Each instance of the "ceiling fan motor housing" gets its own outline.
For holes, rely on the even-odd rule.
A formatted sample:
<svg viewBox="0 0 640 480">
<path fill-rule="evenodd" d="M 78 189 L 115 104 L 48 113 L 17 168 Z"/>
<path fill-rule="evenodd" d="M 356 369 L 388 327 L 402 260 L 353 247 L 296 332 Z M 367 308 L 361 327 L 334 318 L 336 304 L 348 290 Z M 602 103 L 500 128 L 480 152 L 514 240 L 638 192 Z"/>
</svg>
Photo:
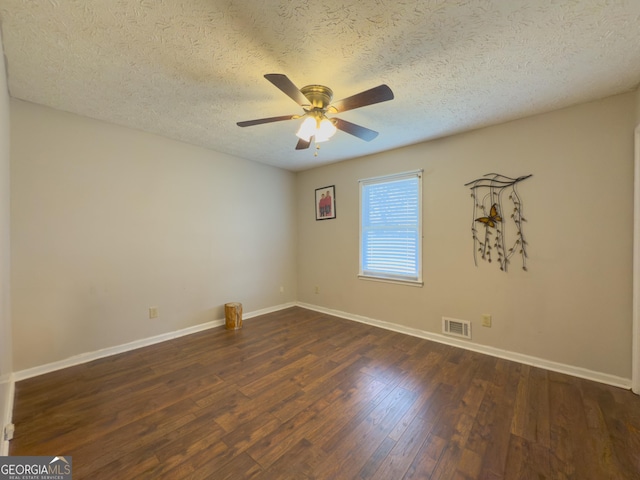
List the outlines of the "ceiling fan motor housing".
<svg viewBox="0 0 640 480">
<path fill-rule="evenodd" d="M 328 87 L 321 85 L 308 85 L 301 88 L 300 90 L 305 97 L 310 101 L 312 107 L 324 110 L 329 106 L 333 98 L 333 91 Z"/>
</svg>

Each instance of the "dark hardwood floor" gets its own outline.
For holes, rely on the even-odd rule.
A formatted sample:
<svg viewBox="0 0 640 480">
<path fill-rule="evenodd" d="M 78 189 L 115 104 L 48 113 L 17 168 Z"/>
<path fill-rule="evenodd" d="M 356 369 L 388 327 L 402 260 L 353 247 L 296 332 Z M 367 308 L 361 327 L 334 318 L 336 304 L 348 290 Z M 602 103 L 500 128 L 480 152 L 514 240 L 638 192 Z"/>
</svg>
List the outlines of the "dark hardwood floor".
<svg viewBox="0 0 640 480">
<path fill-rule="evenodd" d="M 628 391 L 459 349 L 298 308 L 292 308 L 246 321 L 241 331 L 218 328 L 23 381 L 17 383 L 14 416 L 16 431 L 11 447 L 11 455 L 72 455 L 74 479 L 404 479 L 640 479 L 640 398 Z"/>
</svg>

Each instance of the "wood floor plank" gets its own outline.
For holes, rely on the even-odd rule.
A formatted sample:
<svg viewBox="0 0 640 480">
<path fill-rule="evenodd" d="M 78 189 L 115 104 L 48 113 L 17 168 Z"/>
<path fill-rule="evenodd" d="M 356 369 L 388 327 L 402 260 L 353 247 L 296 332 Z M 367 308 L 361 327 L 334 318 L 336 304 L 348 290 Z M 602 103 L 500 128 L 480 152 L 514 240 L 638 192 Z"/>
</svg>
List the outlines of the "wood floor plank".
<svg viewBox="0 0 640 480">
<path fill-rule="evenodd" d="M 536 444 L 516 435 L 511 435 L 505 471 L 505 478 L 530 479 L 549 478 L 553 478 L 550 462 L 550 453 L 549 449 L 540 444 Z"/>
<path fill-rule="evenodd" d="M 509 444 L 511 436 L 510 432 L 513 416 L 514 406 L 521 366 L 502 360 L 496 363 L 496 369 L 493 381 L 489 384 L 468 441 L 468 448 L 482 456 L 483 462 L 480 478 L 504 478 L 504 471 L 506 466 Z"/>
<path fill-rule="evenodd" d="M 370 476 L 363 476 L 363 478 L 369 478 L 378 480 L 399 479 L 403 477 L 414 459 L 430 434 L 434 425 L 425 419 L 416 416 L 408 427 L 396 441 L 389 437 L 387 439 L 391 448 L 386 456 L 377 462 L 377 467 Z"/>
<path fill-rule="evenodd" d="M 144 418 L 133 424 L 124 426 L 101 437 L 99 443 L 91 442 L 86 442 L 75 449 L 75 455 L 83 461 L 77 463 L 74 473 L 83 475 L 95 472 L 130 453 L 152 451 L 157 455 L 157 446 L 165 445 L 190 435 L 195 426 L 211 423 L 196 415 L 194 407 L 185 400 Z M 221 428 L 217 427 L 215 433 L 218 437 L 223 432 Z"/>
<path fill-rule="evenodd" d="M 327 454 L 323 450 L 316 447 L 306 439 L 302 439 L 291 447 L 286 453 L 267 469 L 262 472 L 257 478 L 261 480 L 319 480 L 325 478 L 323 470 L 320 467 L 326 458 Z"/>
<path fill-rule="evenodd" d="M 323 398 L 307 408 L 291 419 L 279 425 L 279 428 L 268 435 L 265 435 L 248 450 L 249 455 L 263 467 L 266 468 L 270 466 L 281 457 L 294 445 L 304 438 L 321 424 L 325 409 L 333 404 Z"/>
<path fill-rule="evenodd" d="M 186 473 L 187 468 L 193 472 L 194 464 L 189 460 L 196 455 L 205 452 L 207 457 L 218 456 L 229 449 L 226 443 L 220 440 L 224 433 L 215 423 L 212 419 L 198 417 L 196 420 L 175 430 L 172 434 L 168 435 L 149 446 L 154 452 L 160 463 L 153 473 L 159 477 L 174 469 L 179 468 L 186 463 L 188 467 L 181 470 Z"/>
<path fill-rule="evenodd" d="M 298 395 L 278 405 L 274 405 L 270 410 L 270 413 L 279 419 L 283 424 L 290 420 L 308 408 L 314 408 L 317 403 L 325 404 L 326 405 L 331 404 L 346 393 L 339 387 L 335 387 L 332 391 L 330 388 L 317 397 L 320 399 L 314 403 L 310 403 L 310 397 L 306 395 Z"/>
<path fill-rule="evenodd" d="M 313 354 L 308 354 L 295 359 L 282 366 L 271 370 L 268 375 L 263 375 L 249 383 L 240 386 L 239 391 L 248 397 L 256 397 L 266 391 L 274 388 L 274 384 L 281 383 L 292 383 L 291 378 L 310 368 L 317 363 L 318 357 Z"/>
<path fill-rule="evenodd" d="M 385 460 L 388 459 L 390 453 L 396 444 L 396 441 L 387 436 L 369 458 L 354 478 L 367 479 L 373 478 L 374 474 L 378 471 Z M 392 477 L 384 477 L 387 478 L 394 478 Z"/>
<path fill-rule="evenodd" d="M 383 442 L 393 427 L 400 419 L 405 411 L 415 400 L 415 393 L 399 388 L 395 388 L 371 410 L 367 416 L 360 421 L 351 422 L 344 428 L 324 444 L 322 448 L 329 454 L 321 467 L 324 476 L 328 478 L 340 478 L 341 474 L 345 478 L 356 478 L 358 473 Z"/>
<path fill-rule="evenodd" d="M 315 429 L 307 434 L 306 438 L 321 449 L 326 441 L 331 446 L 331 439 L 353 422 L 361 421 L 378 402 L 388 394 L 389 390 L 386 386 L 377 380 L 367 376 L 363 376 L 356 379 L 352 385 L 344 386 L 346 390 L 333 402 L 331 410 L 328 410 Z"/>
<path fill-rule="evenodd" d="M 443 454 L 448 445 L 448 441 L 430 433 L 426 440 L 409 466 L 402 480 L 415 480 L 430 479 Z"/>
<path fill-rule="evenodd" d="M 248 320 L 240 331 L 228 331 L 221 327 L 17 382 L 13 420 L 17 428 L 9 449 L 12 455 L 72 455 L 75 479 L 227 479 L 286 480 L 323 479 L 446 480 L 640 479 L 640 398 L 625 390 L 460 349 L 295 307 Z"/>
</svg>

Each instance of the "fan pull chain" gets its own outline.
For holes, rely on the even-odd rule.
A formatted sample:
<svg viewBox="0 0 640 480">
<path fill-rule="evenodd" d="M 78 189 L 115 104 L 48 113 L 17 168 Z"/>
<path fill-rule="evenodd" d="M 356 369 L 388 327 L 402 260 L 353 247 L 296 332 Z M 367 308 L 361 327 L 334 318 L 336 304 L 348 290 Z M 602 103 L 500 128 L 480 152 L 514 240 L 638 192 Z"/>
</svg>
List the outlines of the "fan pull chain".
<svg viewBox="0 0 640 480">
<path fill-rule="evenodd" d="M 317 157 L 319 152 L 320 146 L 321 145 L 316 144 L 315 149 L 316 147 L 316 151 L 314 153 L 314 157 Z"/>
</svg>

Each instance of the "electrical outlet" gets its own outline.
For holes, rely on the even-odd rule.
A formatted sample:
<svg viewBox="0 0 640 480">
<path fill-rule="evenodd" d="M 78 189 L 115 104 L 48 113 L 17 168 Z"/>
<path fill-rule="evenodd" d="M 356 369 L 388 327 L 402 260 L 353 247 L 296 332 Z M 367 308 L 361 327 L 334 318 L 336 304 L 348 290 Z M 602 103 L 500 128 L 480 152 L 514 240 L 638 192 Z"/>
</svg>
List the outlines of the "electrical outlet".
<svg viewBox="0 0 640 480">
<path fill-rule="evenodd" d="M 158 309 L 158 307 L 149 307 L 149 318 L 152 319 L 158 318 L 159 314 Z"/>
<path fill-rule="evenodd" d="M 13 439 L 14 434 L 15 430 L 15 425 L 13 424 L 9 424 L 5 426 L 4 431 L 4 439 L 5 441 L 9 441 Z"/>
<path fill-rule="evenodd" d="M 482 326 L 487 327 L 491 327 L 492 325 L 492 316 L 489 314 L 483 314 L 482 317 Z"/>
<path fill-rule="evenodd" d="M 319 286 L 315 286 L 315 294 L 319 294 Z"/>
</svg>

